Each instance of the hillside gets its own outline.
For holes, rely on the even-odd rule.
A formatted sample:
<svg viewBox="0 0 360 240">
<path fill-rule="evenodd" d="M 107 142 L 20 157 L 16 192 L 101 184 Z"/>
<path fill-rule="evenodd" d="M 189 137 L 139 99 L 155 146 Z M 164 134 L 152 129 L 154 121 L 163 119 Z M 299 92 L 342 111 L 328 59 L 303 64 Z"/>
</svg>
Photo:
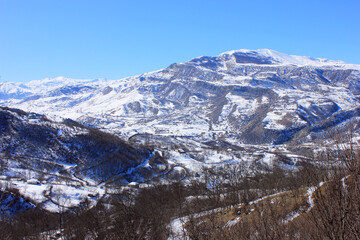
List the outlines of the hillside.
<svg viewBox="0 0 360 240">
<path fill-rule="evenodd" d="M 33 113 L 28 113 L 21 110 L 0 107 L 0 153 L 0 162 L 1 166 L 0 173 L 0 183 L 3 189 L 16 190 L 35 204 L 51 211 L 58 212 L 61 205 L 67 208 L 76 207 L 87 200 L 94 204 L 106 194 L 106 188 L 113 185 L 126 185 L 131 182 L 149 180 L 159 174 L 164 174 L 167 168 L 166 162 L 153 149 L 130 145 L 117 137 L 93 128 L 83 126 L 71 120 L 66 120 L 60 123 L 49 120 L 45 116 Z"/>
<path fill-rule="evenodd" d="M 353 175 L 340 179 L 333 179 L 327 182 L 322 182 L 316 186 L 297 189 L 289 191 L 284 191 L 263 197 L 255 200 L 248 203 L 244 203 L 231 207 L 222 208 L 195 214 L 173 220 L 171 225 L 173 232 L 172 239 L 276 239 L 358 239 L 359 235 L 359 208 L 358 199 L 359 195 L 358 176 Z"/>
</svg>

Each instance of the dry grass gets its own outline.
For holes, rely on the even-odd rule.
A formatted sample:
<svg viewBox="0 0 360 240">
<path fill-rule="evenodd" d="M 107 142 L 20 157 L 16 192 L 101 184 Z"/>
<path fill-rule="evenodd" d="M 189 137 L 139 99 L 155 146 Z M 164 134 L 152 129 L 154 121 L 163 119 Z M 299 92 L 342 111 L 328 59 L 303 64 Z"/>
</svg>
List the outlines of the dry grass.
<svg viewBox="0 0 360 240">
<path fill-rule="evenodd" d="M 307 192 L 308 188 L 302 188 L 295 191 L 287 191 L 264 197 L 248 204 L 243 204 L 227 209 L 221 210 L 215 213 L 199 217 L 188 222 L 185 226 L 190 236 L 195 239 L 208 239 L 215 238 L 232 239 L 235 237 L 238 239 L 267 239 L 281 238 L 280 236 L 274 235 L 268 231 L 273 231 L 277 229 L 282 229 L 290 223 L 303 215 L 309 208 Z"/>
</svg>

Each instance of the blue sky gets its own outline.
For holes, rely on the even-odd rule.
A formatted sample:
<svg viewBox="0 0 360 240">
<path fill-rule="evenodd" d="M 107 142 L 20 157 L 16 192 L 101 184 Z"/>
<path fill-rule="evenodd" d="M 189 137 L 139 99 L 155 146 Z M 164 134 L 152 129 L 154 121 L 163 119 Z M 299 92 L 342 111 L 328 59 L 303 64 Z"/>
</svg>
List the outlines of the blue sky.
<svg viewBox="0 0 360 240">
<path fill-rule="evenodd" d="M 335 1 L 331 0 L 276 1 L 206 0 L 158 1 L 84 0 L 0 0 L 0 82 L 15 81 L 23 82 L 51 77 L 64 76 L 72 78 L 101 78 L 116 79 L 164 68 L 175 62 L 183 62 L 201 55 L 215 56 L 225 51 L 244 48 L 251 49 L 267 48 L 290 54 L 327 58 L 360 64 L 360 0 Z"/>
</svg>

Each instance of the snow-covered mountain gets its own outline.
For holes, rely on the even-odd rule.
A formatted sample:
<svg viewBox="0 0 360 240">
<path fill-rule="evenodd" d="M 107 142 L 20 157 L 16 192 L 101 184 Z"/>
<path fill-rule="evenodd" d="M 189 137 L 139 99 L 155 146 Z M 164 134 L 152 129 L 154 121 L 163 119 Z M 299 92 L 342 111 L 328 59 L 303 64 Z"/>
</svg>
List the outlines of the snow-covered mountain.
<svg viewBox="0 0 360 240">
<path fill-rule="evenodd" d="M 248 159 L 248 154 L 238 151 L 243 146 L 257 148 L 251 152 L 260 151 L 264 162 L 277 157 L 273 155 L 268 156 L 274 149 L 285 148 L 283 143 L 287 144 L 283 154 L 288 154 L 289 146 L 309 145 L 333 128 L 342 128 L 346 122 L 360 117 L 359 99 L 360 89 L 360 66 L 326 59 L 288 55 L 267 49 L 253 50 L 240 50 L 225 52 L 216 57 L 198 57 L 184 63 L 175 63 L 164 69 L 119 80 L 93 79 L 87 80 L 77 80 L 61 77 L 26 83 L 4 83 L 0 85 L 0 105 L 17 108 L 46 115 L 55 120 L 67 118 L 114 133 L 124 139 L 134 142 L 152 144 L 158 149 L 170 152 L 169 160 L 175 164 L 185 168 L 197 169 L 204 164 L 209 164 Z M 212 152 L 215 146 L 225 152 Z"/>
<path fill-rule="evenodd" d="M 175 63 L 164 69 L 153 72 L 118 80 L 94 79 L 80 80 L 61 77 L 26 83 L 0 83 L 0 151 L 1 167 L 0 182 L 3 188 L 17 189 L 21 195 L 51 211 L 58 211 L 61 204 L 72 208 L 85 201 L 96 202 L 117 187 L 158 180 L 202 178 L 198 174 L 204 167 L 219 166 L 240 162 L 252 169 L 260 169 L 265 165 L 292 167 L 309 158 L 308 153 L 316 152 L 322 145 L 329 142 L 329 132 L 345 133 L 350 124 L 358 132 L 360 115 L 360 66 L 326 59 L 286 55 L 272 50 L 262 49 L 256 51 L 242 50 L 226 52 L 216 57 L 198 57 L 184 63 Z M 90 126 L 115 134 L 120 138 L 96 130 Z"/>
</svg>

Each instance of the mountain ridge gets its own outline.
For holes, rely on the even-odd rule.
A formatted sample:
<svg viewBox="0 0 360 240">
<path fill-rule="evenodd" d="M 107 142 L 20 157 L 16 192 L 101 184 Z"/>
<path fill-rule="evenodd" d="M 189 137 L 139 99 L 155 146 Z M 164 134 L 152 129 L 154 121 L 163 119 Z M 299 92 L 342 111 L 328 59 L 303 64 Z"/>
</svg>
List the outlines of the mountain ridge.
<svg viewBox="0 0 360 240">
<path fill-rule="evenodd" d="M 268 49 L 263 49 L 252 50 L 248 49 L 242 49 L 226 51 L 221 53 L 215 57 L 221 57 L 225 55 L 232 55 L 238 53 L 249 53 L 271 58 L 279 63 L 287 64 L 289 65 L 298 63 L 298 66 L 333 66 L 351 68 L 356 69 L 360 69 L 360 64 L 352 64 L 339 60 L 333 60 L 326 58 L 322 58 L 307 56 L 290 55 L 276 51 L 277 50 Z M 27 86 L 28 84 L 32 85 L 36 85 L 40 84 L 42 85 L 51 84 L 51 82 L 55 83 L 56 81 L 61 82 L 66 81 L 66 85 L 71 84 L 75 84 L 80 82 L 103 81 L 109 81 L 105 78 L 85 79 L 78 79 L 61 76 L 57 76 L 59 77 L 40 79 L 42 80 L 32 80 L 26 83 L 22 82 L 4 82 L 0 84 L 9 84 L 22 85 Z M 164 70 L 164 68 L 137 75 L 127 77 L 119 79 L 109 80 L 110 81 L 125 79 L 140 76 L 144 74 L 149 74 Z M 187 61 L 182 63 L 177 64 L 181 64 L 193 61 L 194 59 L 209 58 L 216 58 L 210 56 L 204 55 L 200 55 L 202 56 L 195 57 Z M 288 59 L 288 61 L 285 60 Z M 298 61 L 295 60 L 298 59 Z"/>
</svg>

